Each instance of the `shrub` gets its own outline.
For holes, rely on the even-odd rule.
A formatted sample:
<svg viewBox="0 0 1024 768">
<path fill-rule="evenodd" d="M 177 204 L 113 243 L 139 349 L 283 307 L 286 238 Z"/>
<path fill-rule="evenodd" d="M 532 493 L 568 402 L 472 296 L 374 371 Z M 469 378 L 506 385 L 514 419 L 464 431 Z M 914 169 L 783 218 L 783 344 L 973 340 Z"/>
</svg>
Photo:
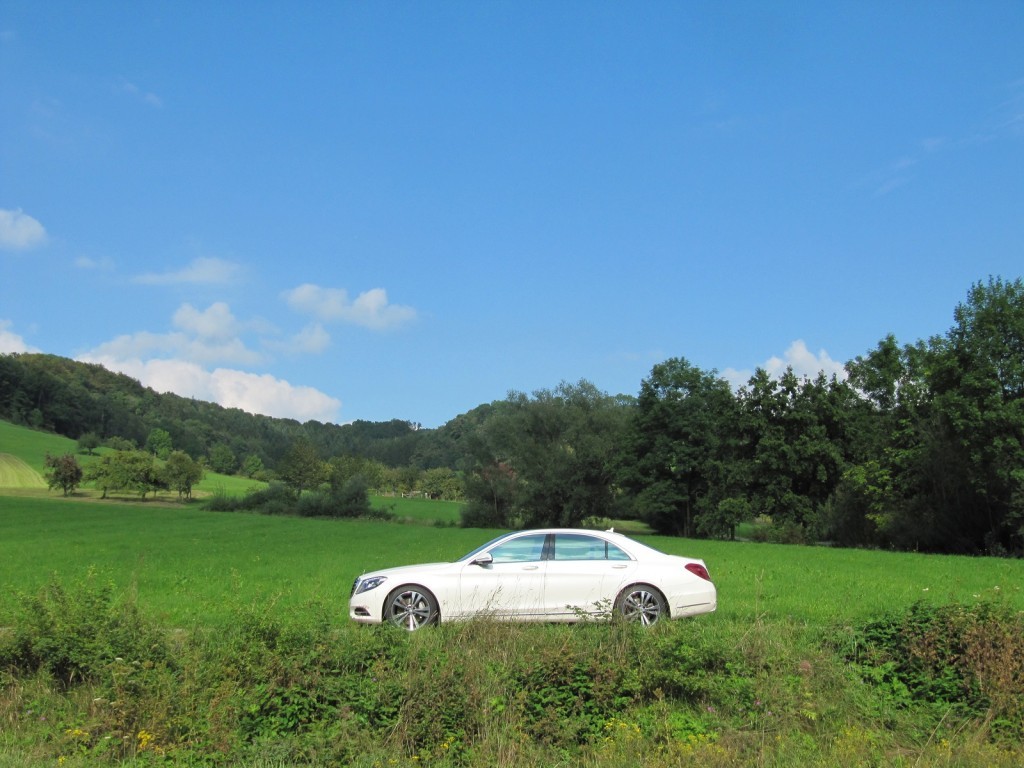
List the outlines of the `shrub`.
<svg viewBox="0 0 1024 768">
<path fill-rule="evenodd" d="M 34 595 L 21 595 L 21 610 L 11 644 L 4 652 L 3 665 L 24 671 L 45 671 L 66 687 L 81 682 L 95 682 L 105 679 L 114 663 L 126 659 L 137 663 L 164 664 L 170 656 L 162 632 L 140 614 L 133 600 L 114 601 L 112 584 L 100 584 L 93 572 L 81 583 L 68 589 L 54 580 Z"/>
<path fill-rule="evenodd" d="M 905 706 L 914 701 L 937 706 L 944 711 L 952 709 L 966 716 L 987 717 L 1000 730 L 1013 730 L 1017 739 L 1024 733 L 1024 614 L 999 601 L 986 601 L 973 605 L 958 603 L 935 605 L 918 602 L 906 610 L 866 624 L 855 633 L 847 658 L 861 666 L 864 678 L 878 685 L 895 704 Z"/>
</svg>

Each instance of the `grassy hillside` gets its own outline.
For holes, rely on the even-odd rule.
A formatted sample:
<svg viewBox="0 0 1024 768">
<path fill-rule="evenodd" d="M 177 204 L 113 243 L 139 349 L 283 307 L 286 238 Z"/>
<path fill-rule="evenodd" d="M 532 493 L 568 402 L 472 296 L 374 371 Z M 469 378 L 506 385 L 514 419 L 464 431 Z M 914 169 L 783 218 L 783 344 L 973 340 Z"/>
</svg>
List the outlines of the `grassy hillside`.
<svg viewBox="0 0 1024 768">
<path fill-rule="evenodd" d="M 61 436 L 33 430 L 0 420 L 0 490 L 45 491 L 46 483 L 43 477 L 45 457 L 47 453 L 54 455 L 77 451 L 77 443 Z M 460 520 L 461 503 L 417 498 L 385 497 L 372 496 L 370 502 L 375 508 L 389 511 L 401 521 L 423 524 L 455 524 Z M 202 481 L 193 488 L 193 497 L 199 499 L 217 494 L 241 496 L 253 489 L 265 487 L 267 483 L 244 477 L 207 471 Z M 78 498 L 98 498 L 99 494 L 85 485 L 77 493 Z M 173 492 L 156 493 L 156 499 L 174 502 L 177 498 Z M 77 453 L 78 461 L 84 468 L 95 458 Z M 123 496 L 129 501 L 134 500 L 134 494 L 115 494 L 114 497 Z M 108 449 L 100 448 L 96 453 L 101 454 Z"/>
<path fill-rule="evenodd" d="M 9 454 L 18 458 L 41 475 L 44 470 L 45 454 L 58 455 L 77 452 L 77 443 L 67 438 L 52 434 L 38 431 L 4 421 L 0 421 L 0 454 Z"/>
<path fill-rule="evenodd" d="M 7 453 L 0 453 L 0 489 L 47 488 L 47 483 L 39 473 L 20 458 Z"/>
</svg>

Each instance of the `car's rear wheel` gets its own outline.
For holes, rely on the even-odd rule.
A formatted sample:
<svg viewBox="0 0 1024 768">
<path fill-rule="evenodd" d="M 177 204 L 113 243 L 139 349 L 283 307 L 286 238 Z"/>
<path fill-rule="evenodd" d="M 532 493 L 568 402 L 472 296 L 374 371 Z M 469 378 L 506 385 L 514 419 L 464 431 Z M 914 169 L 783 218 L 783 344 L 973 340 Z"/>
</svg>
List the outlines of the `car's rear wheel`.
<svg viewBox="0 0 1024 768">
<path fill-rule="evenodd" d="M 636 621 L 646 626 L 651 625 L 668 615 L 667 602 L 661 593 L 653 586 L 646 584 L 638 584 L 628 587 L 619 594 L 615 604 L 615 611 L 616 615 L 627 621 Z"/>
<path fill-rule="evenodd" d="M 392 624 L 409 631 L 413 631 L 436 622 L 439 614 L 439 608 L 436 598 L 425 588 L 415 585 L 404 585 L 393 590 L 386 599 L 384 606 L 384 618 Z"/>
</svg>

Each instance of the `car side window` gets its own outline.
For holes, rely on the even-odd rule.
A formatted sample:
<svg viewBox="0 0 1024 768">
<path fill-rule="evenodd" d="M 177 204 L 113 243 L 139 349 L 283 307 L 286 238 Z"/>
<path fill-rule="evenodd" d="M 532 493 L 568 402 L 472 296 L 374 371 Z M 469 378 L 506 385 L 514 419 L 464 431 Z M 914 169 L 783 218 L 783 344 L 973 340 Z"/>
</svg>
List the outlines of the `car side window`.
<svg viewBox="0 0 1024 768">
<path fill-rule="evenodd" d="M 489 550 L 493 563 L 535 562 L 541 560 L 546 536 L 542 534 L 518 537 L 503 543 Z"/>
<path fill-rule="evenodd" d="M 554 557 L 555 561 L 606 560 L 630 560 L 629 555 L 616 546 L 598 537 L 579 534 L 557 534 L 555 538 Z"/>
</svg>

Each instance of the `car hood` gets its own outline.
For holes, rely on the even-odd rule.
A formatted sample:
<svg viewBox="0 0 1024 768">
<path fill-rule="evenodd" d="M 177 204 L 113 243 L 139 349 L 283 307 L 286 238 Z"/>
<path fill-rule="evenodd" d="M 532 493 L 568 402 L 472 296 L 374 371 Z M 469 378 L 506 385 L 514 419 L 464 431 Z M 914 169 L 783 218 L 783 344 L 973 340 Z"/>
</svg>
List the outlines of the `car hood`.
<svg viewBox="0 0 1024 768">
<path fill-rule="evenodd" d="M 437 572 L 453 568 L 454 563 L 432 563 L 393 567 L 369 572 L 363 574 L 359 577 L 361 581 L 372 577 L 384 576 L 389 578 L 396 577 L 411 573 L 421 574 Z"/>
</svg>

